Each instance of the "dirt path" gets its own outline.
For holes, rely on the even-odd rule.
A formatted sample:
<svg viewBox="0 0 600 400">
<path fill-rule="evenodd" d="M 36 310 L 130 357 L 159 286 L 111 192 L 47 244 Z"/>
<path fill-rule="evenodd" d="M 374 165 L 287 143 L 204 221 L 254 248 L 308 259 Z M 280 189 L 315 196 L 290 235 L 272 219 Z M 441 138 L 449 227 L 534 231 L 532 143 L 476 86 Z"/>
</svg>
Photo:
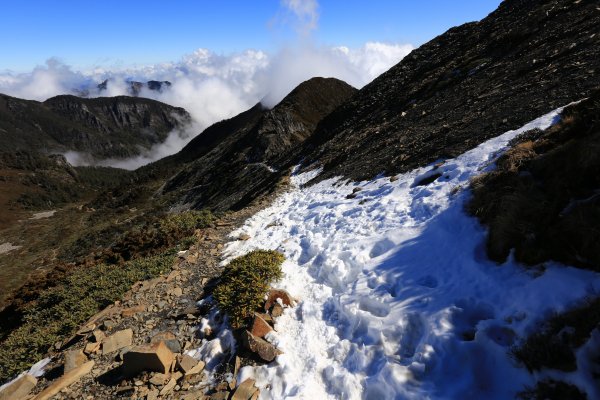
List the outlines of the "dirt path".
<svg viewBox="0 0 600 400">
<path fill-rule="evenodd" d="M 195 303 L 204 296 L 204 291 L 220 273 L 220 253 L 225 243 L 232 239 L 227 237 L 231 231 L 242 225 L 245 220 L 270 203 L 271 196 L 240 211 L 227 214 L 211 227 L 197 231 L 197 243 L 188 250 L 180 253 L 171 272 L 155 279 L 136 283 L 123 299 L 110 306 L 92 318 L 80 328 L 80 334 L 73 337 L 71 343 L 57 343 L 56 347 L 60 348 L 47 368 L 45 376 L 40 379 L 34 390 L 37 394 L 64 374 L 64 362 L 67 353 L 87 349 L 85 360 L 95 361 L 92 371 L 56 395 L 53 399 L 109 399 L 116 398 L 151 399 L 155 398 L 176 399 L 202 399 L 207 383 L 203 374 L 199 374 L 195 379 L 186 380 L 180 379 L 174 387 L 163 392 L 164 384 L 159 385 L 148 382 L 155 374 L 145 374 L 134 379 L 124 379 L 120 371 L 122 353 L 132 346 L 149 344 L 153 338 L 166 338 L 169 348 L 175 353 L 182 353 L 186 350 L 199 347 L 201 342 L 198 327 L 201 318 L 206 311 L 198 308 Z M 133 333 L 132 343 L 117 351 L 103 355 L 99 345 L 94 347 L 97 337 L 109 336 L 130 328 Z"/>
</svg>

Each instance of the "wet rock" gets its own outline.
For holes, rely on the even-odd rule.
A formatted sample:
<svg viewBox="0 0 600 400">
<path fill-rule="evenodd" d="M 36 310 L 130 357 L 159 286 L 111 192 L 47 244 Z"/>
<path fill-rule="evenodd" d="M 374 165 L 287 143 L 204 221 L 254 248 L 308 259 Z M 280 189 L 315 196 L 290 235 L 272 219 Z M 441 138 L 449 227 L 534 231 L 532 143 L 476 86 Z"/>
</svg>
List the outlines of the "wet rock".
<svg viewBox="0 0 600 400">
<path fill-rule="evenodd" d="M 19 400 L 27 397 L 31 391 L 37 384 L 37 380 L 33 375 L 25 374 L 17 379 L 9 385 L 0 391 L 0 400 Z"/>
<path fill-rule="evenodd" d="M 256 354 L 265 361 L 270 362 L 274 360 L 276 356 L 283 353 L 279 350 L 272 344 L 261 338 L 255 336 L 247 330 L 242 333 L 242 342 L 245 348 L 251 351 Z"/>
<path fill-rule="evenodd" d="M 138 346 L 131 349 L 128 353 L 124 354 L 123 371 L 125 376 L 134 376 L 143 371 L 151 371 L 163 373 L 167 373 L 170 371 L 171 365 L 174 359 L 174 355 L 165 344 L 163 341 L 149 346 Z"/>
</svg>

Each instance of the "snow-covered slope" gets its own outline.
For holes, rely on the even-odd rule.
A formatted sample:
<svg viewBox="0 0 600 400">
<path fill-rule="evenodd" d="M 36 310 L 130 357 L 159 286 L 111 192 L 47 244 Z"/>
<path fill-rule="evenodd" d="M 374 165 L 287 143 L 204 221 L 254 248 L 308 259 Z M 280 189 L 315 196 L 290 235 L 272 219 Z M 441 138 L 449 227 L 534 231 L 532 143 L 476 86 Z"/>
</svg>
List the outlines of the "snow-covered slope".
<svg viewBox="0 0 600 400">
<path fill-rule="evenodd" d="M 278 284 L 300 300 L 298 308 L 288 309 L 277 321 L 276 332 L 268 338 L 285 352 L 268 366 L 241 369 L 241 379 L 252 375 L 261 387 L 261 398 L 325 399 L 330 398 L 367 399 L 430 398 L 435 399 L 510 398 L 525 385 L 534 383 L 532 376 L 510 358 L 508 351 L 511 345 L 531 331 L 539 320 L 550 312 L 559 311 L 586 296 L 600 294 L 600 274 L 558 265 L 548 265 L 543 273 L 526 270 L 510 261 L 500 266 L 488 260 L 485 253 L 485 230 L 462 210 L 470 192 L 464 189 L 471 178 L 494 166 L 492 162 L 514 136 L 533 128 L 546 129 L 558 117 L 559 109 L 516 130 L 508 132 L 438 167 L 422 168 L 399 176 L 393 183 L 387 177 L 357 184 L 328 180 L 306 188 L 300 186 L 319 171 L 295 176 L 293 180 L 297 187 L 276 200 L 273 205 L 251 218 L 235 235 L 244 232 L 252 237 L 247 241 L 232 241 L 225 249 L 227 257 L 239 256 L 255 248 L 278 249 L 286 255 L 283 281 Z M 581 375 L 570 377 L 599 397 L 600 392 L 587 384 L 592 378 Z M 442 176 L 428 185 L 416 185 L 424 178 L 438 173 Z M 354 198 L 346 198 L 355 188 L 361 188 Z"/>
</svg>

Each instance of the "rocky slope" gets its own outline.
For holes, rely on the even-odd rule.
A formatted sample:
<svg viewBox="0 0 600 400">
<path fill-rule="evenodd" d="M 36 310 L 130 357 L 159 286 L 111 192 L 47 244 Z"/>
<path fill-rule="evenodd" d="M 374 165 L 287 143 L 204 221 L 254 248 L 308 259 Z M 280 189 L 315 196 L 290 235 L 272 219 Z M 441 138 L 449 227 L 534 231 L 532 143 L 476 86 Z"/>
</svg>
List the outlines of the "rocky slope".
<svg viewBox="0 0 600 400">
<path fill-rule="evenodd" d="M 311 136 L 318 122 L 354 93 L 355 89 L 343 82 L 332 78 L 314 78 L 301 84 L 271 110 L 264 108 L 260 103 L 249 110 L 229 120 L 213 125 L 193 140 L 179 153 L 144 169 L 148 171 L 164 168 L 169 165 L 183 166 L 163 187 L 162 194 L 176 198 L 179 205 L 196 208 L 208 207 L 220 210 L 239 209 L 258 196 L 272 190 L 274 186 L 281 178 L 288 153 Z"/>
<path fill-rule="evenodd" d="M 170 106 L 150 99 L 125 97 L 101 98 L 87 99 L 66 95 L 54 97 L 43 102 L 24 100 L 0 94 L 0 146 L 5 153 L 19 150 L 48 152 L 65 152 L 70 150 L 88 153 L 96 158 L 123 158 L 140 154 L 140 148 L 148 148 L 154 144 L 161 143 L 172 129 L 183 126 L 190 121 L 190 116 L 184 109 Z"/>
<path fill-rule="evenodd" d="M 480 22 L 469 23 L 452 29 L 415 50 L 395 66 L 358 92 L 323 121 L 301 155 L 324 164 L 326 171 L 323 177 L 342 174 L 353 179 L 371 178 L 380 173 L 395 174 L 441 159 L 455 156 L 476 145 L 509 129 L 513 129 L 557 107 L 588 96 L 591 90 L 600 84 L 600 11 L 595 0 L 506 0 L 492 13 Z"/>
</svg>

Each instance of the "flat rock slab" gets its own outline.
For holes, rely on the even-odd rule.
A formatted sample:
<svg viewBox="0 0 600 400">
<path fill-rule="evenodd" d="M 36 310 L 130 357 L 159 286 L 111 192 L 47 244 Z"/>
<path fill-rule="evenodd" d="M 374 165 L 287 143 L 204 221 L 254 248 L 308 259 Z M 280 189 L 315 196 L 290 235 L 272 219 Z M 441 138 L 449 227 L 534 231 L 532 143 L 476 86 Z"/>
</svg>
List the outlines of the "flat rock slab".
<svg viewBox="0 0 600 400">
<path fill-rule="evenodd" d="M 133 330 L 129 328 L 117 332 L 112 335 L 105 338 L 102 343 L 102 351 L 103 355 L 109 354 L 132 344 L 133 334 Z"/>
<path fill-rule="evenodd" d="M 37 385 L 37 380 L 33 375 L 25 374 L 20 377 L 16 379 L 9 385 L 3 389 L 0 393 L 0 400 L 20 400 L 28 396 L 31 390 Z"/>
<path fill-rule="evenodd" d="M 259 393 L 259 389 L 255 387 L 255 380 L 249 378 L 240 384 L 233 394 L 230 400 L 248 400 L 258 398 Z"/>
<path fill-rule="evenodd" d="M 92 360 L 66 373 L 62 376 L 56 380 L 49 386 L 32 399 L 35 400 L 48 400 L 57 394 L 63 389 L 74 383 L 86 374 L 90 373 L 95 363 L 93 360 Z"/>
</svg>

